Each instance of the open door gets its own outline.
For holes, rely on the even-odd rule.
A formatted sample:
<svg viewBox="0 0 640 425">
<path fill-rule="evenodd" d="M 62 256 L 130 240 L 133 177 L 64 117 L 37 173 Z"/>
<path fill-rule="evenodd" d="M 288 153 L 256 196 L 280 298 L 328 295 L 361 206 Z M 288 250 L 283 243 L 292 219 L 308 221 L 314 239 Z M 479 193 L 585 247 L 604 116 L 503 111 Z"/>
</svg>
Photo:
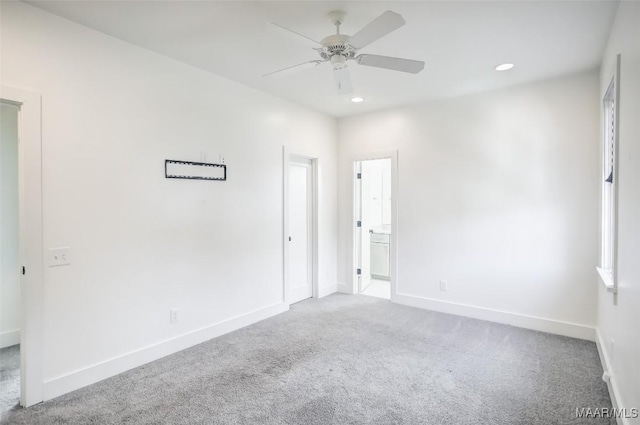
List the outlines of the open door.
<svg viewBox="0 0 640 425">
<path fill-rule="evenodd" d="M 43 299 L 42 186 L 41 121 L 41 100 L 39 94 L 6 86 L 0 86 L 0 102 L 18 107 L 18 149 L 19 237 L 20 313 L 20 405 L 27 407 L 43 401 L 44 395 L 42 363 L 43 317 L 42 307 Z"/>
<path fill-rule="evenodd" d="M 313 296 L 313 184 L 312 162 L 308 159 L 296 157 L 291 157 L 288 166 L 288 228 L 289 232 L 288 241 L 288 270 L 289 294 L 288 298 L 290 303 L 295 303 Z"/>
<path fill-rule="evenodd" d="M 368 283 L 365 279 L 365 274 L 363 274 L 364 265 L 363 262 L 364 255 L 363 248 L 363 225 L 362 202 L 362 193 L 363 189 L 362 182 L 362 164 L 359 160 L 354 163 L 355 182 L 354 187 L 354 209 L 356 222 L 355 229 L 355 249 L 354 256 L 355 260 L 357 285 L 356 289 L 357 293 L 362 292 Z"/>
</svg>

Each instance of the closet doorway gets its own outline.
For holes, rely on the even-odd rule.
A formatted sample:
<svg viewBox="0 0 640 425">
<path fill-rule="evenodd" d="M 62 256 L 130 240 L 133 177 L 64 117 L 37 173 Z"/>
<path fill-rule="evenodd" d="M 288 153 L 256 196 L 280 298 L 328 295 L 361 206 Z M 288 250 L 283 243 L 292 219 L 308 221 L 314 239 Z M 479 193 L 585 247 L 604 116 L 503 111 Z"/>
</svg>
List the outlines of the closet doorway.
<svg viewBox="0 0 640 425">
<path fill-rule="evenodd" d="M 0 347 L 0 365 L 3 377 L 1 400 L 3 409 L 15 407 L 18 403 L 22 406 L 27 407 L 44 401 L 44 391 L 42 364 L 43 314 L 42 309 L 43 297 L 42 168 L 41 128 L 41 99 L 39 94 L 3 85 L 0 89 L 1 123 L 1 139 L 2 147 L 0 152 L 1 180 L 0 220 L 3 224 L 0 233 L 0 274 L 2 278 L 0 289 L 0 330 L 3 349 Z"/>
</svg>

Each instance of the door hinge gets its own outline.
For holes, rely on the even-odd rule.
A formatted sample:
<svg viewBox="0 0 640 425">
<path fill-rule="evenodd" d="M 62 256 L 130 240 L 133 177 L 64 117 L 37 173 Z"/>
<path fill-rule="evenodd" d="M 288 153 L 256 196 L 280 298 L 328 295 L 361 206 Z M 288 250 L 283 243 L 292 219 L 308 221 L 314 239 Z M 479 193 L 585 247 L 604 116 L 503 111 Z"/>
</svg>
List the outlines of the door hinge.
<svg viewBox="0 0 640 425">
<path fill-rule="evenodd" d="M 25 266 L 22 266 L 22 275 L 25 275 L 26 274 L 26 270 Z"/>
<path fill-rule="evenodd" d="M 357 173 L 357 179 L 361 179 L 362 177 L 362 173 Z"/>
<path fill-rule="evenodd" d="M 362 273 L 360 268 L 358 268 L 356 272 L 357 275 L 361 275 Z"/>
<path fill-rule="evenodd" d="M 356 225 L 359 229 L 362 225 L 361 221 L 357 221 Z"/>
</svg>

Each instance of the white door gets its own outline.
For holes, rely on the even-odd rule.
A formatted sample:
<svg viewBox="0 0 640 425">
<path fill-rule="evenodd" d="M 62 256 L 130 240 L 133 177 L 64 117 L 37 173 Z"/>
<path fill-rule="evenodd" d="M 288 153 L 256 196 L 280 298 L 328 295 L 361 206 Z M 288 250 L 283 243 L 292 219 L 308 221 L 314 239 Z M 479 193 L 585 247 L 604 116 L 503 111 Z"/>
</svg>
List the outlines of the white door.
<svg viewBox="0 0 640 425">
<path fill-rule="evenodd" d="M 363 276 L 362 271 L 364 267 L 363 260 L 367 257 L 364 255 L 363 248 L 364 244 L 363 237 L 364 232 L 362 227 L 363 213 L 362 199 L 363 195 L 362 170 L 362 164 L 359 160 L 354 163 L 354 207 L 356 224 L 355 231 L 355 237 L 354 252 L 356 273 L 357 287 L 355 288 L 358 293 L 363 291 L 367 284 L 363 280 Z M 360 269 L 360 273 L 356 272 Z"/>
<path fill-rule="evenodd" d="M 19 222 L 19 156 L 18 152 L 19 126 L 19 110 L 17 106 L 0 101 L 0 247 L 0 311 L 2 315 L 0 322 L 0 348 L 19 344 L 19 330 L 21 326 L 21 283 L 19 246 L 20 242 Z"/>
<path fill-rule="evenodd" d="M 289 302 L 294 303 L 312 297 L 313 293 L 312 280 L 312 196 L 312 177 L 310 160 L 301 160 L 289 163 L 288 216 L 289 226 L 288 266 Z"/>
</svg>

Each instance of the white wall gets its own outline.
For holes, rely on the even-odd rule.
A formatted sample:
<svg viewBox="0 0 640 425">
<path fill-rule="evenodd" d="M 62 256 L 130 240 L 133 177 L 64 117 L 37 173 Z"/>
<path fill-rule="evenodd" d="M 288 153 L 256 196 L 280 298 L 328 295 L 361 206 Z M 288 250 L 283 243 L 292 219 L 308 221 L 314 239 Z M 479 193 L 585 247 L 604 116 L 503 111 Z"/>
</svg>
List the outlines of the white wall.
<svg viewBox="0 0 640 425">
<path fill-rule="evenodd" d="M 0 348 L 13 345 L 19 343 L 20 318 L 20 292 L 19 255 L 18 188 L 18 111 L 16 106 L 2 103 L 0 107 L 0 265 Z"/>
<path fill-rule="evenodd" d="M 197 331 L 228 320 L 225 330 L 283 310 L 282 234 L 283 144 L 292 152 L 319 157 L 319 282 L 325 294 L 336 289 L 336 120 L 120 41 L 18 2 L 2 2 L 2 84 L 30 89 L 42 93 L 43 147 L 44 248 L 71 246 L 72 265 L 45 269 L 44 319 L 44 352 L 45 398 L 50 397 L 203 339 Z M 213 163 L 223 154 L 229 169 L 226 183 L 164 179 L 164 159 L 200 160 L 202 152 Z M 169 324 L 169 309 L 179 308 L 179 323 Z M 183 334 L 185 343 L 168 340 Z M 166 341 L 165 348 L 153 348 Z"/>
<path fill-rule="evenodd" d="M 340 119 L 338 126 L 339 148 L 339 289 L 346 292 L 350 290 L 351 240 L 351 160 L 354 155 L 398 149 L 399 190 L 397 302 L 587 338 L 594 338 L 596 291 L 593 272 L 598 256 L 598 185 L 599 179 L 598 146 L 598 76 L 595 71 L 477 95 Z M 448 280 L 448 292 L 439 291 L 440 279 Z"/>
<path fill-rule="evenodd" d="M 624 1 L 620 4 L 604 57 L 601 72 L 600 96 L 603 97 L 614 71 L 616 55 L 621 53 L 621 71 L 619 104 L 618 187 L 618 239 L 617 243 L 618 269 L 618 294 L 616 300 L 612 294 L 606 292 L 604 285 L 598 283 L 598 330 L 601 348 L 605 357 L 619 407 L 632 408 L 640 407 L 640 206 L 640 120 L 640 3 Z M 640 417 L 626 423 L 640 423 Z"/>
</svg>

